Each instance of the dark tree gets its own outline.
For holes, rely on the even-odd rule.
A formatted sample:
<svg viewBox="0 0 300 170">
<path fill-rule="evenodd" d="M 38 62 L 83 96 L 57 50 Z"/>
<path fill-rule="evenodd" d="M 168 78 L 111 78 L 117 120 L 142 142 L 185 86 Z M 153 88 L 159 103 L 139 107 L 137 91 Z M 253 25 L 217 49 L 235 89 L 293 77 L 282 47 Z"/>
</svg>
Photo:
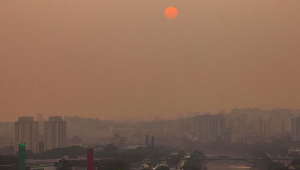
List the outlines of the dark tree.
<svg viewBox="0 0 300 170">
<path fill-rule="evenodd" d="M 56 170 L 72 170 L 71 166 L 67 160 L 63 159 L 61 160 L 58 161 L 60 162 L 57 162 L 54 164 L 56 168 Z"/>
<path fill-rule="evenodd" d="M 167 165 L 168 163 L 169 167 L 172 167 L 178 164 L 179 164 L 179 163 L 182 157 L 183 158 L 185 154 L 185 153 L 184 151 L 180 151 L 175 153 L 174 153 L 170 155 L 169 159 L 167 161 Z"/>
<path fill-rule="evenodd" d="M 18 158 L 14 156 L 4 156 L 0 155 L 0 165 L 8 165 L 17 164 L 18 162 Z"/>
<path fill-rule="evenodd" d="M 157 168 L 155 169 L 158 170 L 170 170 L 169 167 L 162 165 Z"/>
<path fill-rule="evenodd" d="M 190 158 L 185 162 L 185 163 L 182 168 L 184 170 L 199 170 L 201 169 L 202 161 L 196 160 L 198 159 Z"/>
<path fill-rule="evenodd" d="M 111 144 L 107 145 L 103 150 L 103 152 L 110 154 L 115 153 L 118 151 L 118 148 Z"/>
<path fill-rule="evenodd" d="M 200 158 L 205 156 L 203 152 L 199 150 L 195 150 L 191 155 L 191 158 L 195 159 Z"/>
<path fill-rule="evenodd" d="M 285 168 L 285 167 L 282 163 L 276 162 L 272 162 L 270 165 L 269 163 L 268 170 L 280 170 Z"/>
<path fill-rule="evenodd" d="M 300 159 L 296 159 L 291 162 L 291 166 L 300 165 Z"/>
<path fill-rule="evenodd" d="M 33 151 L 29 150 L 26 149 L 25 152 L 25 157 L 28 159 L 33 159 L 34 158 L 34 154 Z M 18 152 L 15 154 L 18 155 Z"/>
<path fill-rule="evenodd" d="M 65 155 L 69 155 L 70 158 L 77 158 L 79 154 L 80 155 L 85 155 L 86 153 L 86 148 L 85 148 L 78 146 L 70 146 L 72 147 L 62 148 L 57 148 L 50 150 L 48 150 L 40 154 L 36 155 L 36 159 L 59 159 L 63 157 Z"/>
</svg>

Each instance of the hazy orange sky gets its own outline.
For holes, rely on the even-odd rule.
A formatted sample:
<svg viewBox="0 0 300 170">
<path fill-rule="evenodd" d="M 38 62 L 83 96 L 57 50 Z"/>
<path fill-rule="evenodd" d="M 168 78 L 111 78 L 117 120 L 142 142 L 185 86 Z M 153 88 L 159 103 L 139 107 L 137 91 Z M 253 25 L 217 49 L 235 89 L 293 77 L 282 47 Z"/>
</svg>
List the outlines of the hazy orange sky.
<svg viewBox="0 0 300 170">
<path fill-rule="evenodd" d="M 243 0 L 92 0 L 30 0 L 26 1 L 10 0 L 0 0 L 0 121 L 16 121 L 18 116 L 34 116 L 42 112 L 45 118 L 51 115 L 73 115 L 103 119 L 123 119 L 128 118 L 151 119 L 159 115 L 163 118 L 174 118 L 189 111 L 216 112 L 220 109 L 258 107 L 264 109 L 283 108 L 298 109 L 300 104 L 300 0 Z M 164 16 L 164 9 L 172 5 L 178 9 L 178 17 L 174 20 L 167 20 Z"/>
</svg>

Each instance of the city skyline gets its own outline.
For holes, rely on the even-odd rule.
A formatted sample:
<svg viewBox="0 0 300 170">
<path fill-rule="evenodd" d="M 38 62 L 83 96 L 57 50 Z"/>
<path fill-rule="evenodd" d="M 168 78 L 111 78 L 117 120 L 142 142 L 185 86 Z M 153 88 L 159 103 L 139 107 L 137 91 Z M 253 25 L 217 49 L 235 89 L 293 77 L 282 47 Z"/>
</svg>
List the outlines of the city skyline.
<svg viewBox="0 0 300 170">
<path fill-rule="evenodd" d="M 299 136 L 300 126 L 300 110 L 277 109 L 271 110 L 262 110 L 258 108 L 252 108 L 240 109 L 236 108 L 227 113 L 223 110 L 216 114 L 209 113 L 178 119 L 147 122 L 127 122 L 103 121 L 96 119 L 73 117 L 66 117 L 63 119 L 59 116 L 49 117 L 48 121 L 42 121 L 43 114 L 40 113 L 35 116 L 41 121 L 34 121 L 34 117 L 19 117 L 17 122 L 7 123 L 0 122 L 0 127 L 7 127 L 0 132 L 0 148 L 9 148 L 3 152 L 8 153 L 13 147 L 12 142 L 15 147 L 20 143 L 26 143 L 26 149 L 33 151 L 36 154 L 41 154 L 60 149 L 66 149 L 75 146 L 79 148 L 94 146 L 112 146 L 124 150 L 148 146 L 151 139 L 151 147 L 167 145 L 181 146 L 189 146 L 193 143 L 200 146 L 214 144 L 220 144 L 227 147 L 230 145 L 235 147 L 243 145 L 247 147 L 264 144 L 265 145 L 281 140 L 293 146 L 300 140 Z M 40 128 L 39 122 L 43 122 L 44 128 Z M 41 130 L 44 130 L 44 135 L 38 135 Z M 13 137 L 12 131 L 16 131 Z M 49 157 L 45 154 L 43 157 Z M 39 148 L 39 153 L 36 149 Z M 210 152 L 209 149 L 205 152 Z"/>
<path fill-rule="evenodd" d="M 229 110 L 220 109 L 219 111 L 215 112 L 208 112 L 190 111 L 182 113 L 178 113 L 176 116 L 172 117 L 162 117 L 161 115 L 157 115 L 152 119 L 142 119 L 131 117 L 130 117 L 123 119 L 100 119 L 97 117 L 87 117 L 75 115 L 67 116 L 69 115 L 64 116 L 55 114 L 52 114 L 48 116 L 44 116 L 43 113 L 31 114 L 25 114 L 21 116 L 15 118 L 11 121 L 0 121 L 1 122 L 5 123 L 6 122 L 14 122 L 20 117 L 33 117 L 35 121 L 42 122 L 42 125 L 44 125 L 44 121 L 52 117 L 62 117 L 63 119 L 67 117 L 77 117 L 91 119 L 96 119 L 106 121 L 104 120 L 111 121 L 121 122 L 123 121 L 127 122 L 131 120 L 134 121 L 146 121 L 165 120 L 171 120 L 185 118 L 194 117 L 199 115 L 203 115 L 207 114 L 216 115 L 221 113 L 222 114 L 226 114 L 224 115 L 231 113 L 236 109 L 241 110 L 260 110 L 261 112 L 265 111 L 270 112 L 279 110 L 296 111 L 294 112 L 300 111 L 300 107 L 299 109 L 278 108 L 271 109 L 251 108 L 233 108 Z M 38 119 L 40 115 L 45 118 L 42 121 Z M 43 127 L 39 127 L 41 128 L 43 129 Z"/>
</svg>

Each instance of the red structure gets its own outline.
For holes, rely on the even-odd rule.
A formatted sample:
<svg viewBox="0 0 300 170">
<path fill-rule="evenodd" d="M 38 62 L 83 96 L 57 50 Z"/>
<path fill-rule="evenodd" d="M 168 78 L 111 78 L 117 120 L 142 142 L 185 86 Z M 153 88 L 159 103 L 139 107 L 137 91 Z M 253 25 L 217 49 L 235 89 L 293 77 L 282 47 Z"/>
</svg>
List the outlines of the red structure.
<svg viewBox="0 0 300 170">
<path fill-rule="evenodd" d="M 94 157 L 93 148 L 92 147 L 88 147 L 87 150 L 87 170 L 94 170 L 94 164 L 93 166 L 94 161 Z"/>
</svg>

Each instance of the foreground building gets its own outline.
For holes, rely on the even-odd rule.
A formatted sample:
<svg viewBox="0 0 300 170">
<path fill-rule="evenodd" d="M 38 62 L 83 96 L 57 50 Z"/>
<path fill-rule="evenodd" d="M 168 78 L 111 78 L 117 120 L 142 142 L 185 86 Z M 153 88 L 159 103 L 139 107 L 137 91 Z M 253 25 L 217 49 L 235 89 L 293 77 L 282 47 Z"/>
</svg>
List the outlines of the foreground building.
<svg viewBox="0 0 300 170">
<path fill-rule="evenodd" d="M 18 122 L 15 122 L 15 143 L 14 148 L 15 148 L 14 152 L 16 153 L 18 150 L 18 144 L 21 143 L 25 143 L 26 145 L 26 150 L 30 150 L 34 152 L 32 153 L 39 153 L 39 125 L 37 121 L 36 120 L 35 122 L 33 117 L 19 117 L 18 120 Z"/>
<path fill-rule="evenodd" d="M 56 148 L 62 148 L 67 146 L 67 137 L 66 130 L 67 125 L 66 121 L 64 121 L 63 122 L 62 117 L 58 117 L 57 116 L 53 117 L 49 117 L 49 121 L 45 121 L 44 124 L 44 151 L 49 150 Z"/>
</svg>

